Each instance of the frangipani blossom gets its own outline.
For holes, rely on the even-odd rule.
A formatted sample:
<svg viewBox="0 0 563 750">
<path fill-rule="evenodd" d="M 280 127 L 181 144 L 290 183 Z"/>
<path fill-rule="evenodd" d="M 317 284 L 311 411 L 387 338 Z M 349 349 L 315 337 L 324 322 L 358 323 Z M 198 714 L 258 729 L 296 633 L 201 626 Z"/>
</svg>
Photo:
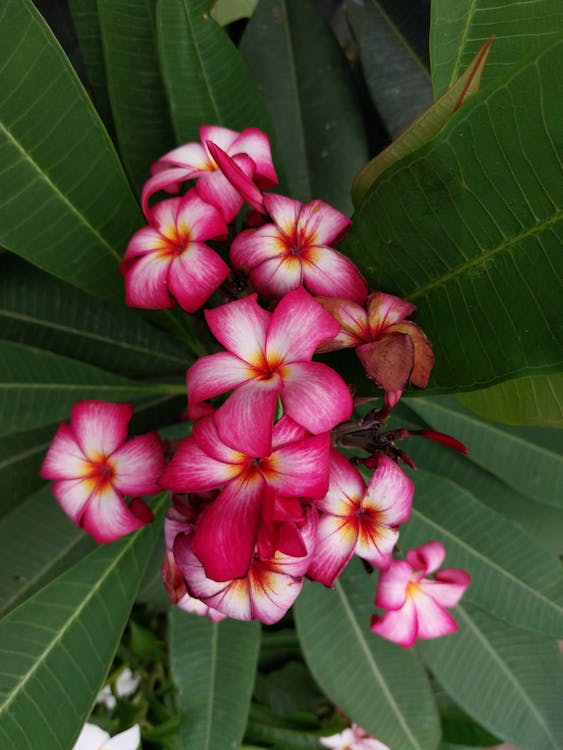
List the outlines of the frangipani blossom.
<svg viewBox="0 0 563 750">
<path fill-rule="evenodd" d="M 86 723 L 83 728 L 72 750 L 138 750 L 140 743 L 140 729 L 138 724 L 134 725 L 127 730 L 118 734 L 111 738 L 109 733 L 94 724 Z"/>
<path fill-rule="evenodd" d="M 214 335 L 227 351 L 201 357 L 187 372 L 188 407 L 190 416 L 199 413 L 201 402 L 234 389 L 233 393 L 214 415 L 221 439 L 243 452 L 257 457 L 269 455 L 271 448 L 272 425 L 278 397 L 282 402 L 285 414 L 313 434 L 325 433 L 349 417 L 353 407 L 351 395 L 342 378 L 327 365 L 310 361 L 319 344 L 337 335 L 338 324 L 304 289 L 298 289 L 284 296 L 272 314 L 258 306 L 256 294 L 204 312 L 208 325 Z"/>
<path fill-rule="evenodd" d="M 327 737 L 320 738 L 320 744 L 324 747 L 330 748 L 333 750 L 391 750 L 388 746 L 377 740 L 355 724 L 345 730 L 343 732 Z"/>
<path fill-rule="evenodd" d="M 351 226 L 351 220 L 321 200 L 317 200 L 304 204 L 284 196 L 266 193 L 263 197 L 264 208 L 274 221 L 255 230 L 247 230 L 240 233 L 232 243 L 230 255 L 233 266 L 249 273 L 251 282 L 260 294 L 279 298 L 300 286 L 307 288 L 312 294 L 347 298 L 363 305 L 367 296 L 367 283 L 353 262 L 330 246 L 342 238 Z"/>
<path fill-rule="evenodd" d="M 174 306 L 173 295 L 184 310 L 191 313 L 199 309 L 230 273 L 229 267 L 214 250 L 203 243 L 212 238 L 226 236 L 227 229 L 223 218 L 215 208 L 207 204 L 192 190 L 183 197 L 162 201 L 152 210 L 151 225 L 138 230 L 132 237 L 120 266 L 125 281 L 127 305 L 149 309 L 164 309 Z"/>
<path fill-rule="evenodd" d="M 387 392 L 392 392 L 389 397 L 389 407 L 393 406 L 398 400 L 403 389 L 409 385 L 421 388 L 426 388 L 434 362 L 432 348 L 423 331 L 414 323 L 405 319 L 416 311 L 416 306 L 392 295 L 377 291 L 367 298 L 367 310 L 349 299 L 335 299 L 328 296 L 317 299 L 322 305 L 339 323 L 342 328 L 334 340 L 320 346 L 319 351 L 325 352 L 354 346 L 368 376 Z"/>
<path fill-rule="evenodd" d="M 417 638 L 428 639 L 439 637 L 457 631 L 457 625 L 446 609 L 456 606 L 470 582 L 470 575 L 461 569 L 451 569 L 437 570 L 445 559 L 445 548 L 438 542 L 430 542 L 408 552 L 406 561 L 398 560 L 392 561 L 388 569 L 380 573 L 375 599 L 375 605 L 388 611 L 381 617 L 374 614 L 370 630 L 404 647 L 412 646 Z M 433 579 L 424 577 L 430 573 L 435 573 Z"/>
<path fill-rule="evenodd" d="M 74 522 L 101 543 L 113 541 L 143 526 L 152 520 L 152 513 L 147 504 L 135 496 L 155 494 L 160 491 L 159 477 L 165 463 L 160 439 L 156 433 L 150 433 L 126 441 L 128 423 L 132 415 L 132 405 L 114 404 L 98 401 L 81 401 L 72 407 L 70 426 L 64 423 L 60 426 L 46 455 L 40 473 L 43 478 L 55 480 L 52 492 L 65 512 Z M 135 498 L 128 507 L 122 499 L 125 495 Z"/>
<path fill-rule="evenodd" d="M 272 451 L 267 457 L 248 454 L 230 447 L 220 437 L 216 422 L 216 415 L 200 418 L 194 425 L 192 435 L 183 440 L 161 479 L 162 485 L 175 492 L 200 492 L 222 488 L 216 499 L 204 508 L 197 522 L 192 541 L 193 551 L 203 564 L 208 577 L 220 582 L 246 576 L 253 556 L 256 542 L 264 492 L 268 486 L 289 497 L 322 498 L 328 489 L 328 461 L 330 442 L 329 433 L 312 436 L 286 416 L 273 427 Z"/>
<path fill-rule="evenodd" d="M 410 515 L 414 490 L 413 481 L 388 457 L 381 454 L 377 457 L 377 468 L 371 477 L 367 489 L 361 474 L 337 451 L 332 448 L 330 456 L 330 481 L 328 494 L 316 504 L 322 512 L 319 522 L 317 544 L 314 559 L 308 571 L 309 577 L 331 587 L 354 553 L 376 567 L 384 569 L 389 566 L 393 549 L 399 536 L 398 525 L 407 521 Z"/>
<path fill-rule="evenodd" d="M 244 200 L 220 170 L 207 145 L 208 141 L 216 145 L 229 156 L 233 158 L 234 162 L 262 188 L 271 188 L 278 183 L 272 161 L 269 140 L 265 133 L 255 128 L 249 128 L 240 133 L 218 126 L 201 126 L 200 131 L 201 143 L 191 142 L 173 150 L 161 157 L 152 167 L 153 176 L 146 182 L 142 194 L 142 206 L 146 217 L 150 220 L 152 211 L 149 207 L 149 200 L 154 193 L 161 190 L 177 192 L 184 181 L 197 180 L 196 189 L 203 200 L 217 208 L 227 223 L 233 220 L 242 206 Z"/>
</svg>

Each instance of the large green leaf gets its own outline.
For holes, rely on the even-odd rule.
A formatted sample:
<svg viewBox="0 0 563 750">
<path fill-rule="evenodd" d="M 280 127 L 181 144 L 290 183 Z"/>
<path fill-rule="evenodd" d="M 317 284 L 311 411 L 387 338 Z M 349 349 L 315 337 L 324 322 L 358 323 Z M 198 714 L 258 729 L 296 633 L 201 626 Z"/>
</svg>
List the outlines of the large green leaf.
<svg viewBox="0 0 563 750">
<path fill-rule="evenodd" d="M 561 369 L 560 322 L 561 289 L 556 268 L 563 259 L 560 248 L 563 189 L 556 145 L 563 85 L 558 69 L 563 43 L 559 41 L 519 68 L 494 89 L 477 94 L 464 105 L 432 142 L 391 167 L 375 182 L 356 215 L 354 225 L 344 244 L 366 275 L 371 286 L 406 297 L 418 305 L 417 320 L 432 340 L 436 356 L 432 385 L 457 390 L 492 384 L 508 377 Z"/>
<path fill-rule="evenodd" d="M 140 376 L 165 372 L 180 372 L 190 364 L 186 345 L 158 330 L 144 321 L 138 313 L 120 306 L 109 305 L 22 262 L 19 258 L 6 254 L 0 258 L 0 319 L 3 338 L 39 347 L 102 367 L 121 374 Z"/>
<path fill-rule="evenodd" d="M 318 584 L 307 583 L 295 606 L 297 628 L 304 655 L 314 677 L 330 699 L 354 721 L 385 743 L 402 750 L 420 750 L 437 748 L 440 731 L 430 686 L 414 651 L 402 649 L 378 637 L 369 630 L 370 615 L 375 613 L 372 602 L 375 588 L 374 579 L 366 575 L 359 561 L 354 559 L 337 581 L 333 592 Z"/>
<path fill-rule="evenodd" d="M 419 643 L 422 653 L 429 667 L 456 702 L 480 723 L 499 736 L 517 745 L 522 750 L 559 750 L 563 742 L 563 716 L 560 705 L 560 698 L 563 688 L 561 658 L 555 643 L 507 626 L 473 607 L 463 604 L 456 607 L 454 614 L 459 626 L 459 632 L 447 637 Z"/>
<path fill-rule="evenodd" d="M 50 487 L 46 485 L 0 520 L 0 565 L 3 575 L 0 585 L 0 616 L 3 616 L 20 602 L 82 557 L 94 547 L 94 541 L 82 531 L 78 530 L 62 510 L 50 491 Z"/>
<path fill-rule="evenodd" d="M 87 364 L 41 350 L 0 340 L 0 436 L 34 429 L 67 417 L 74 402 L 83 399 L 97 399 L 122 402 L 145 397 L 152 394 L 180 394 L 186 390 L 181 384 L 154 384 L 132 381 Z"/>
<path fill-rule="evenodd" d="M 163 75 L 168 95 L 174 128 L 179 142 L 199 141 L 199 127 L 205 124 L 219 125 L 239 131 L 252 126 L 268 130 L 266 111 L 247 70 L 237 50 L 225 32 L 209 14 L 210 0 L 158 0 L 157 13 L 158 42 Z"/>
<path fill-rule="evenodd" d="M 125 166 L 133 185 L 139 194 L 143 184 L 150 176 L 149 165 L 176 145 L 157 55 L 154 22 L 154 8 L 152 2 L 139 2 L 135 0 L 98 0 L 98 11 L 102 37 L 109 94 L 120 152 Z"/>
<path fill-rule="evenodd" d="M 224 26 L 236 20 L 250 17 L 254 11 L 257 4 L 258 0 L 213 0 L 211 11 L 211 15 L 220 25 Z"/>
<path fill-rule="evenodd" d="M 238 747 L 243 736 L 249 709 L 260 642 L 260 625 L 256 623 L 242 623 L 230 619 L 215 624 L 205 618 L 186 613 L 177 608 L 172 608 L 169 615 L 170 660 L 173 676 L 178 689 L 183 723 L 179 733 L 180 746 L 197 750 L 221 750 Z"/>
<path fill-rule="evenodd" d="M 478 414 L 489 419 L 510 424 L 558 428 L 563 428 L 563 373 L 557 373 L 552 375 L 536 376 L 515 379 L 501 383 L 486 389 L 459 394 L 458 399 L 466 406 Z"/>
<path fill-rule="evenodd" d="M 113 658 L 153 545 L 162 528 L 161 522 L 155 522 L 141 531 L 115 543 L 100 546 L 80 562 L 11 612 L 0 624 L 2 671 L 0 678 L 0 730 L 4 750 L 68 750 L 78 736 Z M 165 502 L 162 496 L 157 505 L 160 521 Z"/>
<path fill-rule="evenodd" d="M 409 399 L 409 407 L 435 429 L 453 435 L 468 447 L 472 461 L 491 472 L 517 491 L 543 503 L 563 509 L 563 469 L 562 446 L 563 436 L 560 431 L 544 429 L 507 427 L 481 419 L 450 397 Z"/>
<path fill-rule="evenodd" d="M 319 197 L 345 212 L 351 211 L 350 188 L 354 175 L 368 157 L 366 137 L 359 103 L 345 58 L 330 29 L 308 0 L 261 0 L 246 29 L 241 42 L 241 51 L 250 68 L 268 107 L 274 128 L 276 142 L 292 197 L 305 202 Z"/>
<path fill-rule="evenodd" d="M 531 46 L 546 41 L 560 32 L 563 26 L 563 5 L 557 0 L 534 0 L 530 2 L 499 2 L 489 0 L 431 0 L 432 19 L 430 35 L 431 66 L 434 91 L 438 96 L 452 84 L 486 40 L 492 36 L 496 39 L 485 74 L 485 82 L 491 81 L 504 74 L 509 66 L 520 61 L 529 51 Z"/>
<path fill-rule="evenodd" d="M 433 103 L 432 85 L 429 70 L 405 37 L 395 19 L 387 13 L 384 4 L 377 0 L 373 0 L 360 4 L 352 0 L 348 0 L 346 8 L 353 32 L 360 46 L 360 57 L 366 83 L 372 100 L 392 139 L 396 138 L 420 114 Z"/>
<path fill-rule="evenodd" d="M 563 606 L 561 568 L 556 557 L 551 555 L 521 528 L 480 502 L 461 486 L 433 474 L 417 473 L 415 498 L 411 519 L 401 532 L 401 548 L 409 549 L 432 540 L 440 541 L 447 550 L 446 567 L 462 568 L 470 573 L 472 582 L 464 597 L 498 617 L 517 626 L 558 637 L 563 636 Z"/>
<path fill-rule="evenodd" d="M 117 270 L 117 263 L 133 231 L 140 223 L 140 214 L 108 135 L 64 54 L 30 0 L 2 3 L 0 22 L 0 244 L 26 258 L 36 265 L 73 284 L 105 298 L 122 299 L 122 283 Z"/>
</svg>

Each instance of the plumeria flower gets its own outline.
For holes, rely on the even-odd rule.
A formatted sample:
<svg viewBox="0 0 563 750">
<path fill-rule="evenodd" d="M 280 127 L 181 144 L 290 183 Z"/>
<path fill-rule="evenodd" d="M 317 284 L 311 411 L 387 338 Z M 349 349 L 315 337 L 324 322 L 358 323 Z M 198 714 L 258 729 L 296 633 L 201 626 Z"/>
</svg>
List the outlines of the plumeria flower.
<svg viewBox="0 0 563 750">
<path fill-rule="evenodd" d="M 286 496 L 295 497 L 322 498 L 328 489 L 328 463 L 330 440 L 329 433 L 309 437 L 307 431 L 287 417 L 283 417 L 274 427 L 271 454 L 261 457 L 232 448 L 221 439 L 216 424 L 216 415 L 200 418 L 194 425 L 192 435 L 183 440 L 161 479 L 162 485 L 175 492 L 200 492 L 222 488 L 216 499 L 206 506 L 198 519 L 192 541 L 193 551 L 203 564 L 207 576 L 219 582 L 246 576 L 254 553 L 264 493 L 267 485 Z"/>
<path fill-rule="evenodd" d="M 255 128 L 249 128 L 240 133 L 218 126 L 201 126 L 200 131 L 201 143 L 194 142 L 185 144 L 171 151 L 159 159 L 152 167 L 153 176 L 146 182 L 142 194 L 142 206 L 146 217 L 150 220 L 152 211 L 149 207 L 149 201 L 152 195 L 158 191 L 163 190 L 178 192 L 182 183 L 189 180 L 197 180 L 196 189 L 203 200 L 217 208 L 227 223 L 233 220 L 242 207 L 243 199 L 220 170 L 207 145 L 208 141 L 214 143 L 231 158 L 248 175 L 262 188 L 270 188 L 276 185 L 278 181 L 272 162 L 269 139 L 265 133 Z"/>
<path fill-rule="evenodd" d="M 59 427 L 42 465 L 40 474 L 43 478 L 55 480 L 52 491 L 64 511 L 74 522 L 101 543 L 110 542 L 140 528 L 154 519 L 149 506 L 136 496 L 155 494 L 161 490 L 158 480 L 164 465 L 163 451 L 160 439 L 154 432 L 126 441 L 128 424 L 132 415 L 132 406 L 127 404 L 113 404 L 94 400 L 77 402 L 71 410 L 71 425 L 64 423 Z M 128 507 L 124 501 L 124 496 L 135 497 Z"/>
<path fill-rule="evenodd" d="M 320 738 L 320 744 L 324 747 L 330 748 L 333 750 L 391 750 L 388 746 L 377 740 L 355 724 L 346 729 L 342 732 L 328 737 Z"/>
<path fill-rule="evenodd" d="M 407 521 L 410 515 L 414 491 L 413 482 L 390 458 L 382 454 L 378 455 L 377 468 L 371 477 L 367 489 L 361 474 L 337 451 L 332 448 L 330 459 L 330 481 L 328 494 L 316 504 L 322 513 L 319 523 L 317 546 L 314 559 L 308 572 L 309 577 L 331 587 L 354 553 L 376 567 L 384 569 L 389 566 L 393 549 L 399 536 L 398 525 Z"/>
<path fill-rule="evenodd" d="M 282 402 L 285 414 L 314 434 L 327 432 L 340 422 L 349 418 L 353 408 L 351 395 L 342 378 L 327 365 L 310 361 L 320 343 L 334 337 L 339 329 L 336 322 L 304 289 L 298 289 L 284 296 L 272 314 L 260 307 L 255 294 L 205 312 L 206 321 L 214 335 L 227 351 L 201 357 L 187 372 L 188 405 L 190 416 L 198 415 L 201 402 L 234 389 L 233 393 L 215 414 L 217 428 L 222 439 L 246 454 L 265 456 L 271 452 L 272 425 L 278 397 Z"/>
<path fill-rule="evenodd" d="M 274 221 L 255 230 L 247 230 L 240 233 L 233 242 L 230 253 L 231 261 L 235 269 L 241 269 L 249 273 L 251 282 L 259 293 L 278 298 L 302 285 L 313 294 L 347 298 L 361 305 L 365 302 L 367 295 L 367 283 L 353 262 L 330 246 L 337 243 L 351 227 L 351 220 L 324 202 L 317 200 L 304 204 L 290 198 L 273 194 L 264 194 L 263 199 L 265 209 Z"/>
<path fill-rule="evenodd" d="M 206 203 L 192 190 L 183 197 L 161 201 L 153 210 L 151 216 L 151 225 L 140 229 L 132 237 L 120 266 L 125 282 L 127 305 L 149 309 L 164 309 L 174 306 L 173 295 L 183 309 L 190 313 L 195 312 L 204 304 L 230 273 L 228 265 L 204 242 L 212 238 L 226 236 L 227 229 L 221 214 L 212 206 Z"/>
<path fill-rule="evenodd" d="M 434 540 L 408 552 L 406 561 L 400 560 L 393 561 L 387 570 L 380 573 L 375 599 L 375 605 L 388 611 L 381 617 L 374 614 L 370 630 L 404 647 L 412 646 L 417 638 L 428 639 L 439 637 L 457 631 L 457 624 L 446 609 L 456 606 L 470 582 L 470 575 L 461 569 L 446 569 L 438 571 L 445 558 L 445 547 Z M 428 573 L 435 573 L 433 579 L 425 578 Z"/>
<path fill-rule="evenodd" d="M 317 300 L 337 319 L 341 327 L 340 331 L 333 341 L 321 345 L 319 351 L 329 351 L 342 348 L 354 347 L 369 377 L 389 393 L 389 408 L 396 404 L 403 389 L 409 385 L 421 388 L 426 388 L 434 362 L 431 345 L 422 330 L 414 322 L 405 319 L 417 311 L 414 305 L 397 297 L 376 291 L 367 298 L 367 309 L 348 299 L 335 299 L 328 296 Z"/>
<path fill-rule="evenodd" d="M 277 551 L 271 558 L 263 559 L 256 553 L 245 576 L 230 580 L 219 582 L 208 577 L 201 562 L 194 553 L 192 547 L 192 538 L 189 534 L 177 535 L 174 546 L 174 557 L 185 579 L 190 592 L 211 607 L 234 619 L 246 621 L 256 619 L 266 624 L 272 624 L 280 620 L 292 605 L 301 591 L 304 575 L 307 569 L 314 549 L 316 538 L 316 509 L 308 508 L 301 536 L 305 545 L 305 555 L 295 558 Z"/>
<path fill-rule="evenodd" d="M 94 724 L 86 723 L 81 732 L 78 739 L 72 750 L 138 750 L 140 743 L 140 729 L 138 724 L 134 725 L 127 730 L 118 734 L 111 739 L 109 733 Z"/>
</svg>

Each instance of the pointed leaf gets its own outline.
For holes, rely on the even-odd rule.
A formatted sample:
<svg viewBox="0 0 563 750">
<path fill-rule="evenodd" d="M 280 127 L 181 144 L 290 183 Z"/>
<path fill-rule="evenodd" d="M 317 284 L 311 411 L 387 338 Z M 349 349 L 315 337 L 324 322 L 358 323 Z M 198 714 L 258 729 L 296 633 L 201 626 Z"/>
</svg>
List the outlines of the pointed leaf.
<svg viewBox="0 0 563 750">
<path fill-rule="evenodd" d="M 68 417 L 72 405 L 76 400 L 93 399 L 122 402 L 140 398 L 152 394 L 181 394 L 184 389 L 182 385 L 153 384 L 132 381 L 89 365 L 41 350 L 0 340 L 0 436 L 34 429 Z"/>
<path fill-rule="evenodd" d="M 161 529 L 161 523 L 155 522 L 144 529 L 115 543 L 98 547 L 80 562 L 14 610 L 0 624 L 0 639 L 3 670 L 0 676 L 0 731 L 4 750 L 21 750 L 25 748 L 40 748 L 44 750 L 67 750 L 72 747 L 87 717 L 113 658 L 153 545 Z M 165 501 L 162 495 L 158 506 L 160 518 L 164 509 Z"/>
<path fill-rule="evenodd" d="M 431 540 L 437 540 L 443 544 L 447 552 L 445 567 L 463 568 L 471 575 L 472 581 L 464 596 L 464 601 L 472 602 L 505 621 L 520 627 L 558 637 L 563 636 L 563 606 L 561 569 L 556 557 L 551 555 L 518 526 L 484 505 L 459 485 L 431 474 L 417 472 L 416 496 L 410 521 L 401 531 L 401 548 L 410 549 Z"/>
<path fill-rule="evenodd" d="M 485 389 L 459 394 L 457 397 L 461 403 L 476 413 L 491 420 L 513 425 L 521 425 L 556 428 L 563 428 L 563 374 L 557 374 L 514 379 Z"/>
<path fill-rule="evenodd" d="M 430 385 L 456 390 L 485 386 L 516 375 L 537 374 L 561 370 L 561 352 L 559 327 L 561 290 L 556 269 L 563 256 L 559 251 L 563 193 L 556 143 L 563 84 L 558 68 L 563 45 L 560 41 L 526 63 L 494 89 L 475 94 L 431 142 L 391 167 L 371 188 L 355 217 L 354 225 L 343 243 L 372 286 L 408 299 L 417 305 L 416 321 L 430 338 L 437 358 Z"/>
<path fill-rule="evenodd" d="M 127 172 L 134 187 L 139 195 L 144 182 L 150 177 L 150 164 L 176 145 L 156 49 L 153 7 L 150 2 L 139 3 L 135 0 L 98 0 L 98 14 L 102 37 L 108 89 L 119 148 Z"/>
<path fill-rule="evenodd" d="M 241 42 L 241 51 L 266 102 L 273 123 L 276 141 L 292 197 L 302 201 L 322 199 L 344 212 L 350 212 L 349 186 L 355 173 L 368 157 L 366 138 L 360 106 L 345 58 L 330 29 L 316 11 L 309 0 L 261 0 L 246 29 Z"/>
<path fill-rule="evenodd" d="M 307 582 L 295 606 L 296 623 L 304 655 L 314 677 L 331 700 L 355 722 L 389 746 L 408 750 L 435 749 L 439 740 L 439 726 L 430 686 L 414 651 L 402 649 L 376 636 L 369 629 L 370 617 L 375 611 L 372 603 L 375 590 L 375 579 L 366 575 L 358 559 L 353 559 L 331 591 L 316 583 Z"/>
<path fill-rule="evenodd" d="M 238 52 L 225 32 L 209 14 L 210 0 L 159 0 L 157 11 L 158 42 L 163 75 L 170 105 L 173 123 L 178 142 L 199 141 L 199 127 L 205 124 L 219 125 L 239 131 L 249 127 L 258 127 L 267 131 L 267 117 L 264 106 Z"/>
<path fill-rule="evenodd" d="M 432 19 L 430 34 L 431 65 L 434 90 L 437 96 L 451 86 L 487 38 L 495 35 L 496 41 L 485 74 L 485 84 L 503 75 L 511 65 L 517 63 L 526 56 L 534 45 L 545 43 L 559 34 L 563 24 L 563 7 L 559 0 L 534 0 L 530 2 L 515 2 L 491 3 L 487 0 L 433 0 L 431 7 Z"/>
<path fill-rule="evenodd" d="M 214 623 L 205 618 L 187 613 L 177 608 L 171 608 L 169 615 L 169 627 L 171 668 L 178 691 L 183 721 L 179 735 L 180 746 L 203 750 L 221 750 L 238 747 L 244 733 L 250 702 L 260 642 L 260 626 L 258 622 L 246 623 L 230 620 Z"/>
<path fill-rule="evenodd" d="M 401 136 L 366 165 L 362 169 L 355 178 L 352 189 L 352 196 L 356 207 L 360 205 L 369 189 L 381 173 L 397 161 L 410 154 L 434 138 L 462 104 L 479 90 L 481 78 L 493 40 L 488 40 L 471 63 L 450 89 L 415 120 Z"/>
<path fill-rule="evenodd" d="M 122 281 L 117 271 L 118 261 L 132 233 L 139 223 L 140 214 L 108 135 L 64 54 L 40 15 L 29 0 L 2 4 L 0 23 L 0 244 L 68 282 L 107 299 L 123 300 Z"/>
<path fill-rule="evenodd" d="M 563 689 L 561 658 L 555 643 L 505 625 L 471 606 L 463 604 L 455 607 L 454 614 L 460 630 L 451 636 L 420 643 L 420 649 L 430 669 L 458 704 L 486 728 L 524 750 L 558 750 L 563 740 L 563 715 L 560 709 L 560 696 Z"/>
</svg>

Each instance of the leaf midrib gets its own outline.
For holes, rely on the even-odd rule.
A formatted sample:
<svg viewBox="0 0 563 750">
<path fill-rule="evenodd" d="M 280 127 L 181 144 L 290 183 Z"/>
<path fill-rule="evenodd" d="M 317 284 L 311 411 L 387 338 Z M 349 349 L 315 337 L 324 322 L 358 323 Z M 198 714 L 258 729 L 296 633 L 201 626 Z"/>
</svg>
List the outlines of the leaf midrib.
<svg viewBox="0 0 563 750">
<path fill-rule="evenodd" d="M 476 10 L 477 0 L 471 0 L 471 4 L 466 15 L 466 21 L 462 36 L 459 44 L 456 58 L 452 70 L 448 86 L 445 88 L 449 88 L 455 81 L 458 76 L 458 71 L 460 67 L 461 58 L 462 58 L 470 27 L 473 21 Z"/>
<path fill-rule="evenodd" d="M 186 18 L 187 25 L 193 44 L 194 49 L 200 70 L 204 79 L 209 98 L 216 116 L 218 125 L 224 125 L 224 122 L 221 116 L 219 108 L 211 86 L 207 70 L 204 64 L 192 23 L 190 12 L 188 8 L 187 0 L 183 0 L 182 5 Z"/>
</svg>

